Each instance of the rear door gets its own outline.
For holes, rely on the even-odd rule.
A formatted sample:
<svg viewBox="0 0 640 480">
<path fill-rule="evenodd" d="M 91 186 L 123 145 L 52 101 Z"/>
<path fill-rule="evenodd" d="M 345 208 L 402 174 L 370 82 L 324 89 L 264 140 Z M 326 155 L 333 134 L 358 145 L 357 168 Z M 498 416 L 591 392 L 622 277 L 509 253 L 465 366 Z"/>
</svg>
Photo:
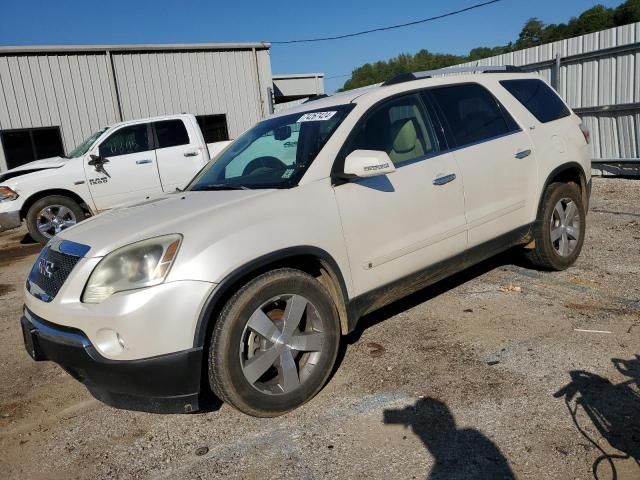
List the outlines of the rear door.
<svg viewBox="0 0 640 480">
<path fill-rule="evenodd" d="M 200 143 L 194 134 L 189 134 L 183 119 L 172 119 L 153 122 L 153 131 L 155 136 L 156 156 L 163 191 L 170 192 L 184 188 L 205 163 L 205 154 Z"/>
<path fill-rule="evenodd" d="M 438 262 L 463 252 L 466 247 L 467 240 L 462 179 L 455 157 L 445 151 L 444 138 L 439 138 L 419 94 L 410 94 L 385 101 L 366 113 L 355 128 L 341 153 L 341 159 L 354 150 L 376 150 L 388 153 L 396 168 L 394 173 L 384 176 L 356 179 L 334 187 L 344 233 L 356 295 L 361 294 L 408 276 Z M 381 294 L 380 299 L 384 304 L 385 295 Z"/>
<path fill-rule="evenodd" d="M 531 222 L 530 213 L 532 205 L 536 200 L 537 167 L 531 139 L 486 87 L 476 83 L 467 83 L 429 89 L 427 93 L 438 106 L 464 180 L 465 210 L 469 231 L 469 247 L 476 246 L 516 230 Z"/>
<path fill-rule="evenodd" d="M 106 160 L 102 168 L 97 168 L 88 164 L 90 157 L 86 155 L 84 167 L 91 193 L 98 210 L 105 210 L 126 203 L 139 200 L 162 192 L 160 181 L 157 168 L 155 151 L 151 147 L 151 128 L 148 122 L 120 127 L 110 134 L 98 147 L 99 156 Z"/>
</svg>

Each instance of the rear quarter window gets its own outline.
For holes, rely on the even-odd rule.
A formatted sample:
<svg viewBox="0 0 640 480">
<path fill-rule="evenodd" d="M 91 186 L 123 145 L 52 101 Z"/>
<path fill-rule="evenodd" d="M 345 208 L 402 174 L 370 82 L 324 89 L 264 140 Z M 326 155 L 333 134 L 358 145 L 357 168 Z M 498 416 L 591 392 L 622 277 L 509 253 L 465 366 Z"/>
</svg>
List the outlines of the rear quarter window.
<svg viewBox="0 0 640 480">
<path fill-rule="evenodd" d="M 500 84 L 509 92 L 542 123 L 546 123 L 566 117 L 570 115 L 570 110 L 552 89 L 547 84 L 540 80 L 532 79 L 524 79 L 520 80 L 508 80 L 500 81 Z"/>
</svg>

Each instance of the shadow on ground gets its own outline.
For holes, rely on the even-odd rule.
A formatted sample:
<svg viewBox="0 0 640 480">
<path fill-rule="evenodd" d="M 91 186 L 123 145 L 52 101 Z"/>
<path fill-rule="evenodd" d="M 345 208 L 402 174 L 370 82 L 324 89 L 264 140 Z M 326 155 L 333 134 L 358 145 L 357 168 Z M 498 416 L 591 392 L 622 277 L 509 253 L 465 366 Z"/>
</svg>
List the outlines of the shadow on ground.
<svg viewBox="0 0 640 480">
<path fill-rule="evenodd" d="M 599 479 L 599 469 L 603 463 L 608 464 L 611 471 L 611 476 L 614 480 L 618 478 L 615 460 L 633 459 L 640 469 L 640 391 L 640 355 L 633 360 L 611 359 L 617 370 L 630 379 L 615 385 L 607 379 L 595 374 L 580 370 L 570 371 L 571 382 L 553 395 L 557 398 L 563 397 L 576 428 L 601 454 L 595 461 L 592 467 L 594 478 Z M 580 409 L 585 412 L 602 437 L 614 448 L 624 453 L 620 454 L 607 453 L 588 433 L 579 422 L 577 416 Z"/>
<path fill-rule="evenodd" d="M 494 443 L 479 431 L 471 428 L 461 429 L 457 428 L 453 414 L 444 402 L 431 398 L 417 400 L 416 405 L 397 410 L 388 409 L 383 412 L 385 424 L 397 424 L 409 427 L 418 436 L 434 459 L 434 464 L 427 477 L 430 480 L 456 480 L 461 479 L 490 480 L 514 479 L 515 477 L 505 457 Z"/>
</svg>

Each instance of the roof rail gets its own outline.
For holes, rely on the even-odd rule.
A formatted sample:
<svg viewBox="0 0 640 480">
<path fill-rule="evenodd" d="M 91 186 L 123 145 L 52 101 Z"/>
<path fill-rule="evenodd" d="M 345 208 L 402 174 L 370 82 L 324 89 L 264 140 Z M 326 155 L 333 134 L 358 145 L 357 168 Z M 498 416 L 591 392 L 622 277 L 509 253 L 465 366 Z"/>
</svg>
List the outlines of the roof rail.
<svg viewBox="0 0 640 480">
<path fill-rule="evenodd" d="M 382 86 L 392 85 L 420 79 L 431 78 L 438 75 L 445 75 L 463 73 L 494 73 L 498 72 L 511 73 L 520 73 L 524 72 L 521 68 L 511 65 L 507 65 L 503 66 L 480 66 L 454 67 L 425 71 L 399 74 L 384 82 Z"/>
</svg>

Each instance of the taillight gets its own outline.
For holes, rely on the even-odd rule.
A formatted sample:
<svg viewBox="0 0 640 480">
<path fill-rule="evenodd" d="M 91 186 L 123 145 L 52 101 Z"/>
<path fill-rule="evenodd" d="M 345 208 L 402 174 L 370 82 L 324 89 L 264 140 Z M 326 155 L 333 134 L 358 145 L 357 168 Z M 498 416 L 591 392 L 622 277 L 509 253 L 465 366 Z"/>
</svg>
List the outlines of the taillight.
<svg viewBox="0 0 640 480">
<path fill-rule="evenodd" d="M 587 144 L 590 144 L 590 131 L 582 122 L 580 125 L 580 129 L 582 133 Z"/>
</svg>

